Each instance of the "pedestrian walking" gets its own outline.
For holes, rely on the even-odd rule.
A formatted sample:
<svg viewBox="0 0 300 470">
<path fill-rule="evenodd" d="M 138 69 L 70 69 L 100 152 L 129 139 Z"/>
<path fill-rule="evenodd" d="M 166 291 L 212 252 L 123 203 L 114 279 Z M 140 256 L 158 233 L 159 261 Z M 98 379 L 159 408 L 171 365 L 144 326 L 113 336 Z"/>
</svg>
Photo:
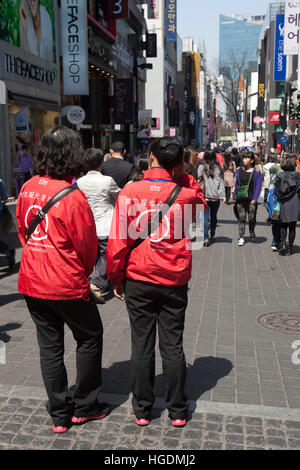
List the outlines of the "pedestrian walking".
<svg viewBox="0 0 300 470">
<path fill-rule="evenodd" d="M 136 425 L 148 425 L 154 400 L 153 388 L 155 375 L 155 353 L 156 323 L 158 326 L 159 344 L 166 384 L 165 402 L 173 426 L 185 426 L 188 407 L 185 394 L 186 364 L 183 348 L 183 336 L 185 312 L 187 305 L 187 288 L 191 273 L 192 252 L 190 239 L 186 229 L 193 220 L 199 204 L 206 204 L 203 192 L 193 177 L 186 173 L 183 157 L 183 146 L 175 139 L 164 137 L 152 142 L 150 148 L 150 169 L 144 173 L 144 180 L 129 184 L 122 190 L 117 201 L 107 251 L 107 275 L 113 281 L 115 295 L 121 300 L 125 299 L 130 319 L 132 339 L 132 377 L 133 409 Z M 149 219 L 154 212 L 154 220 Z M 184 210 L 187 217 L 183 218 Z M 188 204 L 191 210 L 187 211 Z"/>
<path fill-rule="evenodd" d="M 104 296 L 110 292 L 110 282 L 106 275 L 106 251 L 109 233 L 114 210 L 114 206 L 120 190 L 112 177 L 108 176 L 104 176 L 101 172 L 103 166 L 104 154 L 103 149 L 91 148 L 86 150 L 84 157 L 85 168 L 88 170 L 86 175 L 77 180 L 77 187 L 84 192 L 94 216 L 98 240 L 98 249 L 95 267 L 91 276 L 90 281 L 91 290 L 97 302 L 104 304 L 105 300 Z"/>
<path fill-rule="evenodd" d="M 250 238 L 255 239 L 256 216 L 257 212 L 257 202 L 261 192 L 262 184 L 262 175 L 255 167 L 255 155 L 251 152 L 245 152 L 243 155 L 243 166 L 237 169 L 236 174 L 236 181 L 233 199 L 235 203 L 234 210 L 236 216 L 238 220 L 239 228 L 239 235 L 238 246 L 242 246 L 246 243 L 244 237 L 245 233 L 246 219 L 248 214 Z"/>
<path fill-rule="evenodd" d="M 98 246 L 98 241 L 93 214 L 86 198 L 82 192 L 71 185 L 73 175 L 77 175 L 82 162 L 82 145 L 80 135 L 68 127 L 57 127 L 47 131 L 42 137 L 36 156 L 36 175 L 24 184 L 18 199 L 16 212 L 19 237 L 23 248 L 18 287 L 24 297 L 32 319 L 36 326 L 37 336 L 40 352 L 41 371 L 48 398 L 47 408 L 53 422 L 52 430 L 56 433 L 62 433 L 67 431 L 71 424 L 81 424 L 91 420 L 103 418 L 109 411 L 109 405 L 97 403 L 101 385 L 101 372 L 103 329 L 98 310 L 91 292 L 88 277 L 94 268 Z M 68 385 L 67 374 L 64 362 L 64 324 L 70 327 L 77 345 L 76 354 L 77 376 L 72 399 L 68 399 Z M 45 204 L 52 205 L 48 213 Z"/>
<path fill-rule="evenodd" d="M 16 190 L 17 196 L 18 196 L 23 184 L 31 178 L 33 174 L 33 163 L 32 158 L 29 154 L 28 152 L 28 148 L 27 144 L 23 144 L 22 147 L 21 153 L 19 155 L 17 163 L 17 167 L 18 171 L 16 174 Z"/>
<path fill-rule="evenodd" d="M 14 270 L 15 264 L 15 249 L 11 249 L 8 244 L 3 238 L 4 234 L 9 229 L 7 220 L 8 216 L 11 220 L 11 217 L 5 204 L 8 199 L 8 197 L 5 185 L 2 179 L 0 177 L 0 238 L 0 250 L 5 253 L 7 259 L 8 269 L 9 274 Z"/>
<path fill-rule="evenodd" d="M 204 192 L 208 207 L 204 212 L 204 246 L 206 247 L 215 242 L 215 236 L 217 224 L 217 215 L 220 205 L 221 199 L 224 203 L 225 201 L 224 173 L 222 167 L 217 158 L 215 150 L 207 150 L 204 155 L 204 159 L 198 168 L 198 183 L 204 187 Z M 210 238 L 209 235 L 209 225 L 210 227 Z"/>
<path fill-rule="evenodd" d="M 111 158 L 104 162 L 102 169 L 102 173 L 104 176 L 108 176 L 112 177 L 115 181 L 118 187 L 122 189 L 128 182 L 132 180 L 135 169 L 134 165 L 125 160 L 126 152 L 125 144 L 118 141 L 111 144 L 110 149 Z"/>
<path fill-rule="evenodd" d="M 142 152 L 141 154 L 136 157 L 135 171 L 132 178 L 132 182 L 140 181 L 144 178 L 144 174 L 149 168 L 149 160 L 147 152 Z"/>
<path fill-rule="evenodd" d="M 297 165 L 296 160 L 296 154 L 289 154 L 282 160 L 281 167 L 283 172 L 278 175 L 275 181 L 275 188 L 274 193 L 277 197 L 280 204 L 280 219 L 281 225 L 280 229 L 281 241 L 281 246 L 278 253 L 283 256 L 288 255 L 292 255 L 294 251 L 293 247 L 296 235 L 296 224 L 297 224 L 300 207 L 300 175 L 296 170 Z"/>
<path fill-rule="evenodd" d="M 235 147 L 234 147 L 231 152 L 232 156 L 232 160 L 233 160 L 236 166 L 236 168 L 239 168 L 242 164 L 242 158 L 237 148 Z"/>
<path fill-rule="evenodd" d="M 226 152 L 224 156 L 223 170 L 224 172 L 224 181 L 226 200 L 226 204 L 229 205 L 234 189 L 235 185 L 236 165 L 232 158 L 232 154 L 227 152 Z"/>
<path fill-rule="evenodd" d="M 197 179 L 197 171 L 198 157 L 198 153 L 190 149 L 185 149 L 184 152 L 184 160 L 186 168 L 186 171 L 196 179 Z"/>
</svg>

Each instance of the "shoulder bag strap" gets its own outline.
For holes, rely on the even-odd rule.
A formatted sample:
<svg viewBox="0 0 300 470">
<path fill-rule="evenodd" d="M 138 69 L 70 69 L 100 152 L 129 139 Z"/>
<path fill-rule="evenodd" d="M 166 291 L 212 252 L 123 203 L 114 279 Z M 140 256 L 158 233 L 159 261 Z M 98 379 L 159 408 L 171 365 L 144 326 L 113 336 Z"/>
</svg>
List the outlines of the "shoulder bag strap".
<svg viewBox="0 0 300 470">
<path fill-rule="evenodd" d="M 33 219 L 29 225 L 27 232 L 25 236 L 25 243 L 27 243 L 32 234 L 41 221 L 44 219 L 47 213 L 53 205 L 73 191 L 77 189 L 76 187 L 72 186 L 68 186 L 60 191 L 51 198 L 43 207 L 43 208 L 38 211 L 35 218 Z"/>
<path fill-rule="evenodd" d="M 158 227 L 163 218 L 167 213 L 179 195 L 183 187 L 176 185 L 170 196 L 163 206 L 163 210 L 159 211 L 149 222 L 145 230 L 141 233 L 139 237 L 130 248 L 129 253 L 130 253 L 138 246 L 151 234 L 151 230 L 155 231 Z"/>
</svg>

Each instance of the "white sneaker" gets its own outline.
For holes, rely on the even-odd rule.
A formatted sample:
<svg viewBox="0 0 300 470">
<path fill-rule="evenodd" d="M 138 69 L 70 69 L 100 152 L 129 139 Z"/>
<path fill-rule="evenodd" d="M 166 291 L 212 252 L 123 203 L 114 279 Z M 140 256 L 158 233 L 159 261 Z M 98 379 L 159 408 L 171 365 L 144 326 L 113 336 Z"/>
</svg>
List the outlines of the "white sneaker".
<svg viewBox="0 0 300 470">
<path fill-rule="evenodd" d="M 244 238 L 241 237 L 238 241 L 238 246 L 244 246 L 245 242 Z"/>
</svg>

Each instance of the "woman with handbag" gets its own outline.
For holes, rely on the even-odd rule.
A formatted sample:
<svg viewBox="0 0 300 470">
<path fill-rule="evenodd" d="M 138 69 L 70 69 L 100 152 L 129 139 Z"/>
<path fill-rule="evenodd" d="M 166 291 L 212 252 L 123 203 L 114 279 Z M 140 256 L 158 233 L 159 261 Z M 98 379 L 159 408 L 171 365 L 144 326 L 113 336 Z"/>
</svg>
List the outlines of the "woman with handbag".
<svg viewBox="0 0 300 470">
<path fill-rule="evenodd" d="M 299 197 L 300 193 L 300 175 L 296 170 L 297 165 L 296 160 L 296 155 L 292 154 L 288 154 L 281 164 L 281 169 L 284 171 L 278 175 L 275 181 L 275 186 L 274 193 L 280 204 L 280 214 L 279 219 L 281 223 L 280 228 L 280 237 L 281 241 L 280 245 L 279 254 L 283 256 L 293 254 L 293 246 L 296 234 L 296 226 L 298 218 L 300 206 L 300 201 Z M 288 239 L 288 244 L 286 241 L 288 232 L 289 232 Z"/>
<path fill-rule="evenodd" d="M 238 246 L 243 246 L 245 243 L 244 237 L 245 233 L 246 218 L 248 213 L 250 238 L 255 239 L 256 216 L 257 212 L 257 203 L 262 187 L 262 174 L 255 167 L 255 155 L 251 152 L 245 152 L 243 155 L 243 166 L 237 169 L 236 178 L 235 190 L 233 195 L 233 199 L 235 204 L 234 211 L 239 223 L 239 235 Z"/>
</svg>

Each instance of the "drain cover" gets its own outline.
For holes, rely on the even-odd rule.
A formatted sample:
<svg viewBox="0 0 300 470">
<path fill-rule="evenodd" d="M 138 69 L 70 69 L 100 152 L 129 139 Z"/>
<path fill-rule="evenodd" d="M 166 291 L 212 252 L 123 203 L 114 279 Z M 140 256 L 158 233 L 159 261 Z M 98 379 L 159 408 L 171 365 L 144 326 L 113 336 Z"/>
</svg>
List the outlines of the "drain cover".
<svg viewBox="0 0 300 470">
<path fill-rule="evenodd" d="M 257 320 L 260 325 L 266 328 L 277 332 L 291 335 L 296 336 L 300 336 L 300 313 L 282 313 L 277 312 L 273 313 L 269 313 L 261 315 Z"/>
</svg>

